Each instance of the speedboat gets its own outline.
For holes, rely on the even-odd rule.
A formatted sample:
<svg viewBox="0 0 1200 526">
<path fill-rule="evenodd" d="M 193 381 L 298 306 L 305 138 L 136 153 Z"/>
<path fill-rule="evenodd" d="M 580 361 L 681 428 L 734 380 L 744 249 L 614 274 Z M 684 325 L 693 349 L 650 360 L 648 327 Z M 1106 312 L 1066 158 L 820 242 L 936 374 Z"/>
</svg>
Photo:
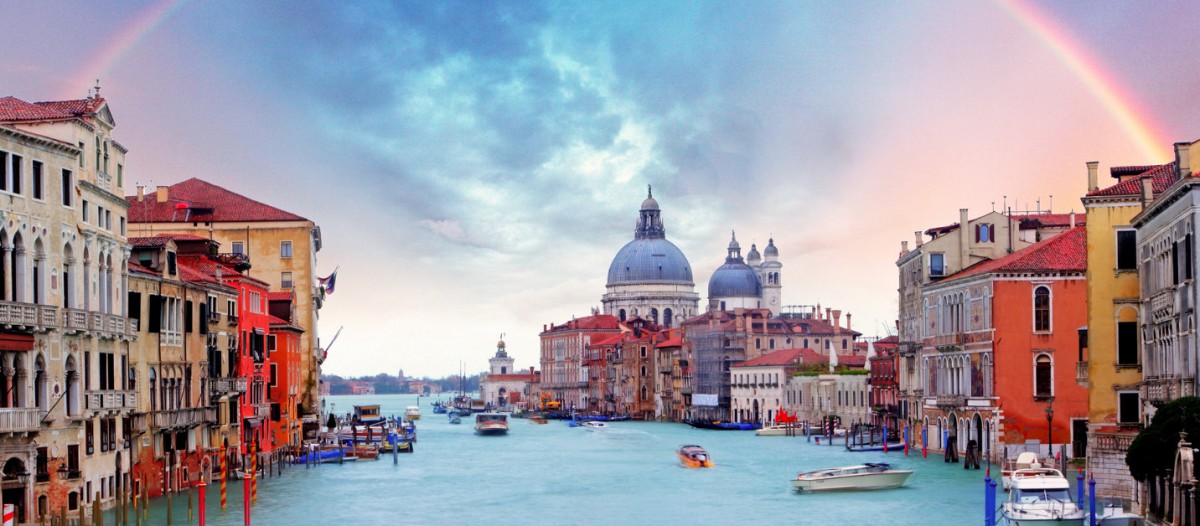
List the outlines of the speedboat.
<svg viewBox="0 0 1200 526">
<path fill-rule="evenodd" d="M 689 468 L 708 468 L 714 465 L 706 450 L 700 446 L 696 445 L 684 445 L 679 448 L 677 454 L 683 466 Z"/>
<path fill-rule="evenodd" d="M 1082 524 L 1088 515 L 1072 500 L 1069 483 L 1059 470 L 1048 468 L 1016 469 L 1012 474 L 1008 500 L 1002 505 L 1001 514 L 1005 524 L 1015 525 L 1037 524 L 1035 525 Z"/>
<path fill-rule="evenodd" d="M 792 481 L 793 488 L 798 491 L 826 491 L 891 489 L 902 486 L 911 474 L 912 470 L 896 470 L 886 463 L 867 463 L 863 464 L 801 473 Z"/>
<path fill-rule="evenodd" d="M 447 407 L 441 402 L 443 401 L 438 400 L 433 403 L 432 408 L 433 413 L 438 414 L 446 414 L 448 411 Z"/>
<path fill-rule="evenodd" d="M 420 419 L 421 415 L 420 410 L 418 406 L 408 406 L 405 411 L 405 419 L 415 421 Z"/>
<path fill-rule="evenodd" d="M 452 424 L 461 424 L 461 417 L 456 414 L 449 414 L 449 423 Z"/>
<path fill-rule="evenodd" d="M 1010 490 L 1012 475 L 1014 471 L 1025 469 L 1037 469 L 1042 467 L 1037 454 L 1033 452 L 1021 452 L 1014 462 L 1006 459 L 1003 467 L 1001 480 L 1002 484 L 1002 488 L 1006 491 Z"/>
<path fill-rule="evenodd" d="M 803 434 L 800 428 L 794 424 L 788 424 L 786 425 L 777 425 L 765 426 L 754 431 L 756 436 L 787 436 L 789 429 L 794 430 L 793 434 L 798 436 Z"/>
<path fill-rule="evenodd" d="M 475 416 L 476 420 L 474 428 L 475 433 L 479 435 L 502 435 L 507 433 L 509 429 L 507 421 L 507 415 L 499 413 L 480 413 Z"/>
<path fill-rule="evenodd" d="M 600 431 L 608 429 L 608 425 L 604 422 L 600 421 L 588 421 L 583 425 L 590 431 Z"/>
<path fill-rule="evenodd" d="M 543 425 L 548 423 L 544 417 L 540 415 L 535 415 L 529 417 L 530 422 L 534 424 Z"/>
</svg>

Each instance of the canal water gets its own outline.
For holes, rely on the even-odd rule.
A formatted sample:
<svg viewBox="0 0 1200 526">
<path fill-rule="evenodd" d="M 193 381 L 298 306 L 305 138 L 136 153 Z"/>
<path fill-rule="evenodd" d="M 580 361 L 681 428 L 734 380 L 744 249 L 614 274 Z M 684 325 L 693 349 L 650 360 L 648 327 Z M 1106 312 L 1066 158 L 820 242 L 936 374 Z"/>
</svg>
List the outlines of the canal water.
<svg viewBox="0 0 1200 526">
<path fill-rule="evenodd" d="M 753 432 L 696 430 L 684 424 L 648 422 L 614 422 L 601 432 L 570 427 L 560 420 L 537 426 L 524 419 L 511 419 L 508 436 L 484 437 L 473 435 L 472 418 L 451 426 L 444 415 L 433 415 L 431 403 L 438 398 L 420 397 L 421 418 L 414 453 L 399 455 L 397 465 L 389 454 L 377 460 L 315 467 L 289 466 L 281 476 L 259 480 L 258 502 L 252 509 L 252 523 L 266 525 L 486 524 L 490 525 L 551 524 L 590 525 L 630 524 L 683 525 L 751 522 L 836 525 L 877 524 L 904 525 L 973 525 L 983 521 L 984 470 L 964 470 L 961 464 L 946 464 L 938 457 L 921 458 L 920 452 L 850 453 L 841 446 L 816 445 L 802 437 L 757 437 Z M 789 483 L 798 472 L 882 460 L 915 471 L 904 488 L 886 491 L 797 495 Z M 356 404 L 380 404 L 383 415 L 401 415 L 406 406 L 418 403 L 415 395 L 327 396 L 325 407 L 344 415 Z M 207 524 L 223 526 L 243 525 L 240 481 L 229 482 L 227 510 L 219 510 L 217 485 L 208 486 Z M 716 465 L 711 469 L 681 468 L 674 451 L 687 442 L 706 447 Z M 172 503 L 172 524 L 188 524 L 186 497 L 177 494 Z M 151 503 L 149 524 L 166 524 L 166 499 L 156 499 Z M 111 512 L 104 523 L 114 524 Z"/>
</svg>

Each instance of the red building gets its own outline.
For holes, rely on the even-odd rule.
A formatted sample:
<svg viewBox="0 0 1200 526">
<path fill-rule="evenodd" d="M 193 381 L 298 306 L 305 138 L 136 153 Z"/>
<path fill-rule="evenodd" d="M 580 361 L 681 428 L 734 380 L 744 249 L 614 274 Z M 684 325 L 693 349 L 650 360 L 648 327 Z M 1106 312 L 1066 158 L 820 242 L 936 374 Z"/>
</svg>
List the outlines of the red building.
<svg viewBox="0 0 1200 526">
<path fill-rule="evenodd" d="M 894 335 L 874 341 L 870 345 L 874 351 L 874 356 L 868 358 L 869 367 L 868 382 L 870 387 L 869 400 L 873 415 L 872 423 L 876 425 L 887 425 L 890 430 L 899 429 L 899 422 L 906 420 L 908 415 L 903 414 L 899 404 L 898 357 L 896 350 L 899 338 Z M 863 343 L 862 347 L 867 348 L 869 344 Z"/>
<path fill-rule="evenodd" d="M 540 388 L 543 399 L 560 402 L 563 411 L 587 407 L 589 379 L 584 366 L 584 350 L 600 337 L 621 332 L 620 323 L 615 316 L 604 314 L 595 314 L 590 316 L 572 320 L 564 324 L 545 326 L 540 336 L 540 362 L 542 373 Z"/>
</svg>

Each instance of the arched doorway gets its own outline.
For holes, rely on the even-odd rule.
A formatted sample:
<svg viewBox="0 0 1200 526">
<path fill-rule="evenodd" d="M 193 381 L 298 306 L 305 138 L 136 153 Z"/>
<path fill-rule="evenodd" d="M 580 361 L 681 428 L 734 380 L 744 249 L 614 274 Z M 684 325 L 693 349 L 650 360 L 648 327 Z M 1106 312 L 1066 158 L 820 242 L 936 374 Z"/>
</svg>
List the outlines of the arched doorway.
<svg viewBox="0 0 1200 526">
<path fill-rule="evenodd" d="M 759 404 L 756 398 L 752 403 L 752 412 L 750 421 L 753 423 L 757 423 L 760 419 L 759 412 Z"/>
<path fill-rule="evenodd" d="M 3 466 L 2 489 L 3 502 L 7 504 L 13 504 L 15 509 L 15 522 L 22 523 L 26 521 L 26 485 L 29 480 L 30 474 L 25 467 L 25 463 L 19 458 L 14 457 L 7 460 Z"/>
<path fill-rule="evenodd" d="M 507 388 L 501 387 L 498 392 L 498 397 L 497 406 L 505 406 L 507 401 Z"/>
</svg>

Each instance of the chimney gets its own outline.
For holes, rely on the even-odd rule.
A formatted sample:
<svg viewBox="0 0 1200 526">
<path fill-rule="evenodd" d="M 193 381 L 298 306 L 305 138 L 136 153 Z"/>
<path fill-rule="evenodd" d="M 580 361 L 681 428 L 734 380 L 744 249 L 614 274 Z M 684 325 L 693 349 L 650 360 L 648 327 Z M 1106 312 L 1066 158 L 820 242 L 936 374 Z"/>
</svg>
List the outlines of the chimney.
<svg viewBox="0 0 1200 526">
<path fill-rule="evenodd" d="M 908 247 L 908 242 L 906 241 L 902 241 L 901 244 L 901 256 L 905 255 L 909 252 Z"/>
<path fill-rule="evenodd" d="M 1191 177 L 1190 152 L 1189 143 L 1184 142 L 1174 143 L 1175 155 L 1175 160 L 1176 173 L 1179 178 Z"/>
<path fill-rule="evenodd" d="M 137 188 L 137 200 L 139 203 L 144 201 L 144 188 L 142 185 L 138 185 Z"/>
<path fill-rule="evenodd" d="M 914 245 L 918 248 L 922 246 L 923 244 L 923 234 L 921 231 L 917 231 L 913 233 L 915 234 L 916 245 Z"/>
<path fill-rule="evenodd" d="M 1097 172 L 1098 170 L 1098 161 L 1091 161 L 1086 163 L 1088 175 L 1088 193 L 1098 190 Z"/>
<path fill-rule="evenodd" d="M 846 315 L 846 319 L 847 323 L 846 329 L 848 332 L 851 331 L 851 313 L 847 313 Z"/>
<path fill-rule="evenodd" d="M 1072 208 L 1069 215 L 1070 221 L 1070 228 L 1073 229 L 1076 227 L 1076 218 L 1075 213 Z"/>
<path fill-rule="evenodd" d="M 962 269 L 970 266 L 969 245 L 970 241 L 968 212 L 968 208 L 960 208 L 959 243 L 959 254 L 960 260 L 957 269 Z"/>
<path fill-rule="evenodd" d="M 164 203 L 168 201 L 168 193 L 169 187 L 164 186 L 160 186 L 156 188 L 156 201 L 160 203 Z"/>
<path fill-rule="evenodd" d="M 825 312 L 825 316 L 823 319 L 828 322 L 831 318 L 831 312 L 832 308 L 826 307 Z"/>
<path fill-rule="evenodd" d="M 841 310 L 832 310 L 833 321 L 833 325 L 835 334 L 840 333 L 840 322 Z"/>
<path fill-rule="evenodd" d="M 1142 205 L 1144 209 L 1147 206 L 1152 202 L 1154 197 L 1153 192 L 1153 176 L 1141 176 L 1142 190 Z"/>
</svg>

